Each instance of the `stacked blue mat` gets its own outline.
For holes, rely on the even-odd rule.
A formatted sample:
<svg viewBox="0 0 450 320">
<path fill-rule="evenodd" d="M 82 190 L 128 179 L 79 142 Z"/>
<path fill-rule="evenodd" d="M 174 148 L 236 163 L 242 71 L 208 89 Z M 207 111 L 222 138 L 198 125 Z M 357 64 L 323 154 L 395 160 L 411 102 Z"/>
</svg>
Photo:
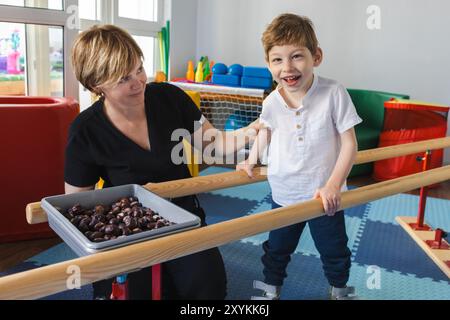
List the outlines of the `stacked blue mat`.
<svg viewBox="0 0 450 320">
<path fill-rule="evenodd" d="M 262 89 L 266 90 L 272 88 L 272 76 L 268 68 L 262 67 L 253 67 L 249 66 L 245 67 L 239 64 L 235 64 L 228 67 L 222 63 L 218 63 L 213 68 L 212 83 L 219 85 L 234 87 L 238 87 L 258 89 Z"/>
</svg>

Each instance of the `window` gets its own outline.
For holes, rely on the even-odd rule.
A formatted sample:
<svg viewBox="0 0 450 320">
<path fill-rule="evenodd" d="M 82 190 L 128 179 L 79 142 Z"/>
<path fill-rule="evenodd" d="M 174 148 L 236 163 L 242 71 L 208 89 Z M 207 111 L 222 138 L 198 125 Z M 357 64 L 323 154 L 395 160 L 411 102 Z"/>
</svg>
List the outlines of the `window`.
<svg viewBox="0 0 450 320">
<path fill-rule="evenodd" d="M 25 57 L 25 28 L 23 24 L 3 23 L 0 22 L 0 95 L 25 95 L 25 88 L 26 84 L 25 77 L 25 67 L 24 63 Z"/>
<path fill-rule="evenodd" d="M 159 53 L 157 36 L 163 25 L 162 18 L 162 0 L 78 0 L 81 30 L 85 30 L 96 24 L 113 24 L 123 28 L 131 34 L 142 50 L 145 58 L 144 67 L 148 77 L 153 78 L 156 70 L 159 70 Z M 79 92 L 81 110 L 87 108 L 91 103 L 91 95 L 80 85 Z M 108 15 L 107 12 L 112 12 L 112 15 Z"/>
<path fill-rule="evenodd" d="M 158 3 L 157 1 L 139 0 L 118 0 L 119 7 L 118 8 L 118 13 L 119 17 L 122 17 L 132 19 L 147 21 L 151 21 L 156 22 L 158 17 L 157 16 L 157 7 Z"/>
<path fill-rule="evenodd" d="M 80 30 L 85 30 L 96 24 L 114 24 L 127 30 L 136 40 L 143 51 L 145 57 L 144 66 L 149 77 L 153 77 L 155 72 L 159 67 L 158 33 L 163 26 L 163 0 L 0 0 L 0 95 L 33 95 L 56 96 L 71 96 L 79 99 L 81 108 L 87 108 L 90 104 L 90 94 L 80 89 L 70 65 L 70 49 L 74 39 Z M 74 29 L 74 7 L 80 18 L 79 24 Z"/>
<path fill-rule="evenodd" d="M 142 50 L 144 55 L 144 67 L 148 77 L 152 77 L 155 73 L 155 62 L 154 55 L 156 44 L 156 39 L 152 37 L 137 36 L 133 36 L 139 46 Z"/>
<path fill-rule="evenodd" d="M 96 24 L 111 23 L 126 29 L 134 38 L 144 52 L 145 62 L 144 66 L 149 77 L 153 75 L 158 63 L 157 48 L 156 41 L 158 33 L 161 29 L 162 25 L 162 15 L 161 13 L 162 1 L 158 0 L 78 0 L 81 23 L 81 28 L 83 31 Z M 112 10 L 114 16 L 108 16 L 105 12 Z"/>
<path fill-rule="evenodd" d="M 0 0 L 0 5 L 17 6 L 22 7 L 39 8 L 57 10 L 63 10 L 63 0 L 45 0 L 47 1 L 39 0 Z"/>
<path fill-rule="evenodd" d="M 46 26 L 31 24 L 26 24 L 8 23 L 0 22 L 0 95 L 27 95 L 64 96 L 63 83 L 64 66 L 63 51 L 63 32 L 62 27 L 54 26 Z"/>
<path fill-rule="evenodd" d="M 64 27 L 70 15 L 63 10 L 64 0 L 0 0 L 0 95 L 67 96 L 77 97 L 76 82 L 72 73 L 69 69 L 67 56 L 65 50 L 73 40 L 77 32 Z M 66 5 L 73 4 L 75 0 L 65 0 Z"/>
<path fill-rule="evenodd" d="M 78 0 L 79 10 L 79 15 L 80 19 L 97 21 L 101 20 L 101 1 L 99 0 Z"/>
</svg>

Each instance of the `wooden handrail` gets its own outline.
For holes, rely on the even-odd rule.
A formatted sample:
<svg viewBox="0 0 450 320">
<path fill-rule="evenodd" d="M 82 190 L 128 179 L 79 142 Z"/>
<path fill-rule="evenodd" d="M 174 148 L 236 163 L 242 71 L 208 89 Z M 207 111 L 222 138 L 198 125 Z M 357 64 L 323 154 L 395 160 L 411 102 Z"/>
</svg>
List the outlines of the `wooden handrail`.
<svg viewBox="0 0 450 320">
<path fill-rule="evenodd" d="M 208 249 L 260 233 L 314 218 L 324 214 L 321 200 L 312 200 L 306 202 L 239 218 L 201 228 L 143 242 L 81 258 L 76 259 L 0 278 L 0 299 L 34 299 L 67 290 L 68 271 L 70 267 L 77 266 L 81 272 L 81 284 L 83 285 L 142 268 Z M 417 188 L 434 184 L 450 179 L 450 165 L 420 173 L 370 185 L 342 193 L 341 210 L 346 208 Z"/>
<path fill-rule="evenodd" d="M 367 163 L 413 154 L 427 151 L 428 150 L 435 150 L 442 149 L 450 147 L 450 137 L 443 137 L 445 138 L 440 138 L 416 142 L 385 147 L 365 150 L 358 152 L 357 158 L 354 165 L 359 164 Z"/>
<path fill-rule="evenodd" d="M 244 172 L 230 172 L 198 177 L 145 185 L 144 187 L 153 192 L 163 197 L 172 198 L 189 195 L 202 193 L 225 188 L 254 183 L 266 180 L 266 167 L 254 168 L 254 178 L 250 180 Z M 386 147 L 382 148 L 366 150 L 358 152 L 357 158 L 354 164 L 361 164 L 416 153 L 450 147 L 450 137 L 442 138 Z M 26 216 L 29 224 L 34 224 L 47 222 L 47 216 L 44 210 L 40 207 L 40 202 L 28 204 L 26 208 Z"/>
</svg>

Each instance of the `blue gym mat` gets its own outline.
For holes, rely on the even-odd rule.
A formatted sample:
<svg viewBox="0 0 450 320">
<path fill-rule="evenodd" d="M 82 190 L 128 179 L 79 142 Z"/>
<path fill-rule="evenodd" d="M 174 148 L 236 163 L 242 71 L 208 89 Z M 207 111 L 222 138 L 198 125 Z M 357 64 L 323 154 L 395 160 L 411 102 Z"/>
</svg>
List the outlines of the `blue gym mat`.
<svg viewBox="0 0 450 320">
<path fill-rule="evenodd" d="M 416 244 L 395 221 L 395 216 L 416 216 L 418 207 L 418 196 L 399 194 L 355 207 L 346 210 L 346 224 L 349 241 L 348 245 L 352 253 L 352 265 L 349 285 L 355 286 L 357 294 L 363 299 L 374 300 L 450 300 L 450 288 L 448 278 Z M 260 258 L 263 253 L 261 245 L 267 238 L 268 233 L 264 233 L 219 247 L 225 262 L 228 279 L 228 300 L 246 300 L 257 293 L 252 288 L 252 280 L 263 280 Z M 323 273 L 319 256 L 311 237 L 307 226 L 288 268 L 288 276 L 283 287 L 281 298 L 286 300 L 327 299 L 329 287 Z M 270 189 L 267 181 L 255 184 L 225 189 L 199 195 L 200 202 L 207 214 L 207 223 L 212 224 L 246 215 L 270 210 Z M 74 258 L 77 257 L 66 244 L 61 244 L 35 256 L 4 274 L 10 274 Z M 426 222 L 434 227 L 450 230 L 450 201 L 432 198 L 427 199 Z M 79 290 L 65 292 L 48 297 L 47 299 L 92 299 L 92 287 L 88 285 Z M 211 167 L 200 173 L 204 175 L 226 172 L 231 169 Z M 379 277 L 374 280 L 377 273 Z"/>
</svg>

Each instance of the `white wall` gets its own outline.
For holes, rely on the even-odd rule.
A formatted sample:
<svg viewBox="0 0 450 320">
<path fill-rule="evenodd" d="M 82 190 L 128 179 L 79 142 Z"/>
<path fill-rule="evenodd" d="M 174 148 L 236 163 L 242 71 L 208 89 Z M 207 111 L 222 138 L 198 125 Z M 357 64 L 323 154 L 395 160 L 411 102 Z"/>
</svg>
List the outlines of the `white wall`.
<svg viewBox="0 0 450 320">
<path fill-rule="evenodd" d="M 339 1 L 333 0 L 190 0 L 186 2 L 198 2 L 198 14 L 191 14 L 189 22 L 185 15 L 186 35 L 191 42 L 191 25 L 196 25 L 197 37 L 191 44 L 196 43 L 195 58 L 206 55 L 217 62 L 228 64 L 239 63 L 245 65 L 265 65 L 264 56 L 260 39 L 263 31 L 268 23 L 278 14 L 288 12 L 309 16 L 315 24 L 318 38 L 325 55 L 324 62 L 318 70 L 319 75 L 336 79 L 348 87 L 403 93 L 409 94 L 411 98 L 450 105 L 450 18 L 450 1 L 446 0 L 343 0 Z M 365 26 L 368 17 L 366 10 L 369 5 L 378 5 L 381 9 L 381 30 L 371 31 Z M 186 0 L 173 0 L 185 13 L 187 8 L 182 5 Z M 446 162 L 450 162 L 450 151 L 446 149 Z M 186 69 L 184 60 L 182 72 Z"/>
<path fill-rule="evenodd" d="M 308 16 L 314 21 L 320 44 L 325 53 L 325 59 L 318 71 L 324 76 L 335 78 L 350 87 L 409 93 L 415 98 L 429 100 L 439 103 L 450 104 L 450 20 L 448 16 L 450 12 L 450 0 L 432 0 L 427 2 L 420 0 L 339 0 L 198 0 L 198 33 L 197 56 L 206 55 L 229 64 L 233 63 L 265 65 L 260 38 L 265 27 L 278 13 L 291 12 Z M 382 21 L 381 30 L 371 31 L 366 28 L 367 15 L 366 10 L 370 4 L 380 5 Z"/>
<path fill-rule="evenodd" d="M 197 0 L 165 0 L 165 12 L 170 12 L 171 27 L 170 34 L 170 67 L 169 75 L 170 79 L 177 77 L 184 77 L 187 69 L 187 60 L 196 60 L 197 34 Z"/>
</svg>

